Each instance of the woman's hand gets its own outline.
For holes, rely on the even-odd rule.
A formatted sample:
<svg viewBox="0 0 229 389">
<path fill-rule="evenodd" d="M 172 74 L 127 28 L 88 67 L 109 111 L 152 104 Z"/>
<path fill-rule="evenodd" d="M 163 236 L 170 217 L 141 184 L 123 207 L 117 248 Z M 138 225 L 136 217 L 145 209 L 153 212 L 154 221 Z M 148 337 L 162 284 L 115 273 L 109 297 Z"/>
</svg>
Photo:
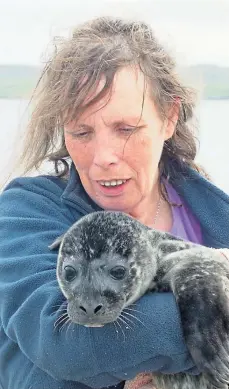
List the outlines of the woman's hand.
<svg viewBox="0 0 229 389">
<path fill-rule="evenodd" d="M 153 385 L 152 374 L 148 373 L 142 373 L 138 375 L 136 375 L 138 376 L 134 379 L 126 382 L 124 388 L 125 389 L 156 389 Z"/>
</svg>

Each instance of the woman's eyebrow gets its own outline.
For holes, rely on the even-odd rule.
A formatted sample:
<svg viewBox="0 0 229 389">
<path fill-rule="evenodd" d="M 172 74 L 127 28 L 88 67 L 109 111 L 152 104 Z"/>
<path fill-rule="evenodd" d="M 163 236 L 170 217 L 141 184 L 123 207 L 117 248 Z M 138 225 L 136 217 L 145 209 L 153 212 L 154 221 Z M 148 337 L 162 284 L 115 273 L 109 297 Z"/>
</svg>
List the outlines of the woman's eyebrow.
<svg viewBox="0 0 229 389">
<path fill-rule="evenodd" d="M 123 125 L 129 125 L 134 127 L 138 125 L 141 121 L 142 124 L 143 120 L 141 117 L 137 116 L 129 116 L 127 117 L 122 117 L 121 119 L 111 120 L 110 121 L 105 123 L 105 120 L 104 123 L 108 126 L 117 127 Z"/>
<path fill-rule="evenodd" d="M 128 125 L 132 127 L 138 126 L 137 125 L 141 122 L 142 124 L 143 120 L 142 118 L 138 116 L 138 117 L 133 116 L 131 117 L 127 117 L 120 119 L 106 121 L 103 119 L 104 124 L 108 127 L 113 127 L 115 128 L 124 125 Z M 95 128 L 87 124 L 82 123 L 78 123 L 74 129 L 74 130 L 78 130 L 91 131 Z M 66 132 L 71 132 L 71 130 L 69 131 Z"/>
<path fill-rule="evenodd" d="M 79 130 L 90 131 L 95 129 L 91 126 L 86 124 L 77 124 L 73 129 L 72 127 L 69 131 L 67 128 L 66 132 L 69 133 L 76 131 L 74 130 Z"/>
</svg>

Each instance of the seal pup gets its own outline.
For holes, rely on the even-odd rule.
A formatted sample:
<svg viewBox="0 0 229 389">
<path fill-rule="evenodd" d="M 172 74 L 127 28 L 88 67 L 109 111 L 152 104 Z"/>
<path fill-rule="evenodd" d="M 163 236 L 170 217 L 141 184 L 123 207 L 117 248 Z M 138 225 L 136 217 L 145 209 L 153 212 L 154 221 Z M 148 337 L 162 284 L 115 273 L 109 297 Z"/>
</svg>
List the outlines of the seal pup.
<svg viewBox="0 0 229 389">
<path fill-rule="evenodd" d="M 179 308 L 184 338 L 187 346 L 197 367 L 202 373 L 196 377 L 182 373 L 171 375 L 165 375 L 158 373 L 153 373 L 154 386 L 158 389 L 203 389 L 228 388 L 229 378 L 229 345 L 228 341 L 229 325 L 229 279 L 229 263 L 224 256 L 219 254 L 217 250 L 180 240 L 167 233 L 160 232 L 147 227 L 131 217 L 121 212 L 102 211 L 87 215 L 72 225 L 67 232 L 57 239 L 51 244 L 50 249 L 59 248 L 57 264 L 57 279 L 61 290 L 67 300 L 67 312 L 70 320 L 74 323 L 90 327 L 98 327 L 116 321 L 127 306 L 133 303 L 148 291 L 173 292 Z"/>
</svg>

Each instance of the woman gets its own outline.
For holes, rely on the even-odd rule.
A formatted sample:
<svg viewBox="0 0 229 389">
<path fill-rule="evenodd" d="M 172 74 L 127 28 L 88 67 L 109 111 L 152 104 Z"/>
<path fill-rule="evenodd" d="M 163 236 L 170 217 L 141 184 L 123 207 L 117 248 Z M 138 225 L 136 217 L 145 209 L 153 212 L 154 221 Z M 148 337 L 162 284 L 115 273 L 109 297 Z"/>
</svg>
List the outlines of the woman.
<svg viewBox="0 0 229 389">
<path fill-rule="evenodd" d="M 47 160 L 54 161 L 57 174 L 34 177 L 21 177 L 14 180 L 3 191 L 0 201 L 0 288 L 1 308 L 0 379 L 3 389 L 43 388 L 60 389 L 95 387 L 99 388 L 108 386 L 123 388 L 125 382 L 143 371 L 180 372 L 198 373 L 183 341 L 178 311 L 172 293 L 145 295 L 136 305 L 136 323 L 131 331 L 124 328 L 125 338 L 116 334 L 113 325 L 91 329 L 80 326 L 71 326 L 69 330 L 54 327 L 61 313 L 56 311 L 63 301 L 56 280 L 56 253 L 49 251 L 48 246 L 82 216 L 96 210 L 119 210 L 129 214 L 147 225 L 191 241 L 217 248 L 228 248 L 229 214 L 229 197 L 202 176 L 195 162 L 196 148 L 194 138 L 188 124 L 193 114 L 194 103 L 192 95 L 179 81 L 175 73 L 173 61 L 156 40 L 148 26 L 140 22 L 128 22 L 118 19 L 98 18 L 75 29 L 71 38 L 63 42 L 45 68 L 38 87 L 37 104 L 32 115 L 22 159 L 25 173 Z"/>
</svg>

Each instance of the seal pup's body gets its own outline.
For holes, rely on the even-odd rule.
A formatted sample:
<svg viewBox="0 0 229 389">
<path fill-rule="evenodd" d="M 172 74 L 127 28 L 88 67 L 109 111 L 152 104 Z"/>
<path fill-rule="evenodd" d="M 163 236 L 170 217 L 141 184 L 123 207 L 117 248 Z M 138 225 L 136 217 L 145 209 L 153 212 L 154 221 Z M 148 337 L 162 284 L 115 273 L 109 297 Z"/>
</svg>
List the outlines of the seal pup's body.
<svg viewBox="0 0 229 389">
<path fill-rule="evenodd" d="M 229 325 L 229 296 L 227 292 L 229 288 L 229 262 L 215 250 L 179 240 L 168 234 L 150 229 L 134 219 L 120 212 L 106 212 L 93 213 L 84 217 L 77 222 L 61 237 L 56 240 L 50 247 L 52 249 L 60 246 L 57 264 L 57 278 L 61 289 L 67 300 L 67 313 L 72 322 L 90 327 L 101 326 L 116 321 L 126 308 L 142 296 L 148 291 L 172 291 L 175 296 L 179 308 L 185 341 L 195 363 L 202 373 L 196 377 L 183 373 L 171 375 L 165 375 L 158 373 L 153 373 L 154 386 L 158 389 L 203 389 L 228 388 L 229 376 L 229 345 L 228 341 Z"/>
</svg>

